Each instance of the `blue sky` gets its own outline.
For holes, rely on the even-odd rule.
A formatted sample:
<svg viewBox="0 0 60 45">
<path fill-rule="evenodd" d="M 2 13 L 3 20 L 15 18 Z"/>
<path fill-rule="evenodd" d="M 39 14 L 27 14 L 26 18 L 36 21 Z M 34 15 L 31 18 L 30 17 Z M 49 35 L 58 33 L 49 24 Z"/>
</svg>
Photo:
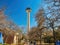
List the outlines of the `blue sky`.
<svg viewBox="0 0 60 45">
<path fill-rule="evenodd" d="M 0 43 L 2 43 L 3 45 L 2 35 L 1 31 L 0 33 Z"/>
<path fill-rule="evenodd" d="M 40 7 L 42 2 L 42 0 L 0 0 L 0 8 L 6 5 L 7 9 L 5 10 L 5 14 L 8 15 L 9 18 L 15 23 L 19 26 L 22 26 L 27 27 L 27 15 L 25 10 L 28 6 L 29 7 L 32 9 L 31 16 L 31 21 L 30 19 L 31 23 L 31 27 L 36 26 L 36 22 L 35 21 L 34 16 Z"/>
</svg>

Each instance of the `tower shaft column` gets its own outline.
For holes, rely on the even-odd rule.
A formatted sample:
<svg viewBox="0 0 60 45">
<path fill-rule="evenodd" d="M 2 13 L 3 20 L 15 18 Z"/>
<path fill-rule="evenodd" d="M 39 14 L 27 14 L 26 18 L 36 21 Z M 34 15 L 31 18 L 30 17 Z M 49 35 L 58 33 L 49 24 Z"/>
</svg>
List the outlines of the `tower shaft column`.
<svg viewBox="0 0 60 45">
<path fill-rule="evenodd" d="M 27 30 L 29 33 L 30 29 L 30 12 L 28 12 L 27 21 L 27 27 L 28 25 Z"/>
</svg>

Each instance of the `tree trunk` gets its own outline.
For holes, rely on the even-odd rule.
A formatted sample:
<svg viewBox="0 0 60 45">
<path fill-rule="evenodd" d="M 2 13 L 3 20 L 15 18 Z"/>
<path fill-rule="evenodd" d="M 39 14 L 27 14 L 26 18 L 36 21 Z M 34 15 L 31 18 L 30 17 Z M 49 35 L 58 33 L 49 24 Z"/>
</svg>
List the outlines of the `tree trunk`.
<svg viewBox="0 0 60 45">
<path fill-rule="evenodd" d="M 56 45 L 56 40 L 54 28 L 53 29 L 53 35 L 54 41 L 54 45 Z"/>
<path fill-rule="evenodd" d="M 50 24 L 53 24 L 51 26 L 53 30 L 53 35 L 54 41 L 54 45 L 56 45 L 55 42 L 56 38 L 55 37 L 54 25 L 54 21 Z"/>
<path fill-rule="evenodd" d="M 41 41 L 42 37 L 41 38 L 42 32 L 40 29 L 40 45 L 41 45 Z"/>
</svg>

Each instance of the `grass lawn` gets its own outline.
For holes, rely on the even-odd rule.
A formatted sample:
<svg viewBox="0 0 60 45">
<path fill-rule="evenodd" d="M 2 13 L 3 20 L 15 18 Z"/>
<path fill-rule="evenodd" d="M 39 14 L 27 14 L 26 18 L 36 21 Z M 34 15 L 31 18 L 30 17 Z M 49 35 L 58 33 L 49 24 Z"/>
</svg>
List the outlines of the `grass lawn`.
<svg viewBox="0 0 60 45">
<path fill-rule="evenodd" d="M 8 44 L 0 44 L 1 45 L 10 45 Z"/>
</svg>

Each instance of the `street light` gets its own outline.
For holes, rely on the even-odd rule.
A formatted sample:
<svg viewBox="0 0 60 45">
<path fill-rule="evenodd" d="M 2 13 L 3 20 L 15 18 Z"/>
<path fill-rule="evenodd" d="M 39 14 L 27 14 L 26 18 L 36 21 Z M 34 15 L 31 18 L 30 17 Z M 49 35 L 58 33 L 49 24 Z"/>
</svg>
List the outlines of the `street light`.
<svg viewBox="0 0 60 45">
<path fill-rule="evenodd" d="M 28 18 L 27 23 L 27 30 L 29 33 L 30 29 L 30 16 L 31 8 L 26 8 L 27 16 L 27 20 Z"/>
</svg>

